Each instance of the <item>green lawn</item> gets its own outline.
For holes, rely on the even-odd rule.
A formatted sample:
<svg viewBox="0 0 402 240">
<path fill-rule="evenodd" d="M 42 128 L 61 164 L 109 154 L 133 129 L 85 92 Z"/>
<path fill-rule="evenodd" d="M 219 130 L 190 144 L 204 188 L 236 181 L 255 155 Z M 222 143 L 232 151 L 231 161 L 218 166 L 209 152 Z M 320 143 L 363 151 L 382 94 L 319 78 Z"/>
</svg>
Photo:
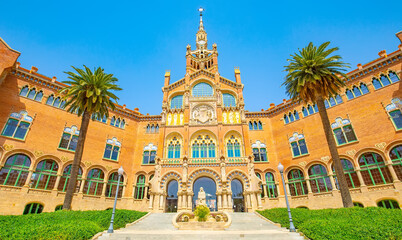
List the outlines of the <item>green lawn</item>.
<svg viewBox="0 0 402 240">
<path fill-rule="evenodd" d="M 4 240 L 7 239 L 68 239 L 74 240 L 83 239 L 89 239 L 97 233 L 108 229 L 112 211 L 110 210 L 105 210 L 103 211 L 60 211 L 49 213 L 34 214 L 15 216 L 0 216 L 0 239 Z M 117 210 L 115 216 L 114 227 L 115 229 L 123 227 L 128 223 L 133 222 L 146 214 L 146 212 L 142 212 L 126 210 Z"/>
<path fill-rule="evenodd" d="M 383 240 L 388 239 L 402 239 L 402 211 L 398 209 L 388 209 L 377 207 L 373 207 L 363 208 L 356 207 L 352 208 L 312 210 L 304 209 L 291 209 L 293 219 L 295 227 L 309 238 L 313 240 L 336 239 L 336 240 L 367 239 Z M 260 214 L 274 222 L 279 223 L 284 227 L 289 228 L 289 221 L 287 213 L 287 209 L 283 208 L 274 209 L 259 211 Z"/>
</svg>

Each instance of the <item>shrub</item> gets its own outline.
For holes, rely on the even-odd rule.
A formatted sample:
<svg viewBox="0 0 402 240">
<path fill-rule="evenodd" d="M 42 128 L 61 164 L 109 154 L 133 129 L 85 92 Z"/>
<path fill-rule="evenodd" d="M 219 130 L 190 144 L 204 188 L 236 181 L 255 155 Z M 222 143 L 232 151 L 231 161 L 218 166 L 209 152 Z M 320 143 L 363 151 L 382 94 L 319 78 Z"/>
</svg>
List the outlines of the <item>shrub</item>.
<svg viewBox="0 0 402 240">
<path fill-rule="evenodd" d="M 112 210 L 107 210 L 105 211 L 59 211 L 50 213 L 32 214 L 17 216 L 0 216 L 0 239 L 17 239 L 64 239 L 68 240 L 83 239 L 89 239 L 97 233 L 106 230 L 109 226 Z M 140 218 L 146 214 L 145 212 L 132 211 L 128 210 L 116 210 L 114 225 L 115 229 L 123 227 L 128 223 L 132 222 Z"/>
<path fill-rule="evenodd" d="M 206 221 L 208 216 L 210 212 L 209 208 L 207 206 L 203 205 L 198 205 L 200 206 L 197 206 L 194 212 L 195 216 L 199 217 L 198 218 L 199 223 L 200 222 L 204 222 Z"/>
<path fill-rule="evenodd" d="M 295 227 L 305 234 L 309 239 L 316 240 L 322 240 L 335 239 L 339 240 L 354 239 L 402 239 L 402 214 L 400 209 L 389 209 L 373 207 L 363 208 L 356 207 L 354 208 L 328 209 L 317 210 L 299 209 L 291 209 L 292 216 Z M 287 209 L 283 208 L 274 209 L 259 211 L 260 214 L 274 222 L 280 223 L 283 226 L 289 228 L 289 221 L 287 213 Z"/>
</svg>

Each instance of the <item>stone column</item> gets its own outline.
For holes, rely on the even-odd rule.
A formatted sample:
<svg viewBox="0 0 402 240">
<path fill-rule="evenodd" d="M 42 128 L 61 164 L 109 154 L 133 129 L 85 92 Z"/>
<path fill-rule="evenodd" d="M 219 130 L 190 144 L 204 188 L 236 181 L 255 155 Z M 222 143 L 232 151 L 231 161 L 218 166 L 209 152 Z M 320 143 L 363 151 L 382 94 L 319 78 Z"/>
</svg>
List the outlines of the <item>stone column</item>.
<svg viewBox="0 0 402 240">
<path fill-rule="evenodd" d="M 331 183 L 333 187 L 333 190 L 337 190 L 338 189 L 335 181 L 335 177 L 334 174 L 330 174 L 329 177 Z"/>
<path fill-rule="evenodd" d="M 227 196 L 228 202 L 228 207 L 227 205 L 228 209 L 232 210 L 233 208 L 232 195 L 230 192 Z"/>
<path fill-rule="evenodd" d="M 313 193 L 312 192 L 310 181 L 310 179 L 308 178 L 306 178 L 306 184 L 307 182 L 306 186 L 307 184 L 308 194 L 309 194 Z"/>
<path fill-rule="evenodd" d="M 178 195 L 178 203 L 177 210 L 180 210 L 182 206 L 182 195 Z"/>
<path fill-rule="evenodd" d="M 142 199 L 147 199 L 148 191 L 148 186 L 145 186 L 144 193 L 144 198 Z"/>
<path fill-rule="evenodd" d="M 107 180 L 104 180 L 103 185 L 102 192 L 101 196 L 105 197 L 106 195 L 107 184 Z"/>
<path fill-rule="evenodd" d="M 222 194 L 223 200 L 223 204 L 222 208 L 225 209 L 229 208 L 228 207 L 227 198 L 227 194 Z"/>
<path fill-rule="evenodd" d="M 82 179 L 79 191 L 80 194 L 83 194 L 83 191 L 86 180 L 86 178 L 82 178 Z"/>
<path fill-rule="evenodd" d="M 289 184 L 286 182 L 285 185 L 287 186 L 285 186 L 287 190 L 287 195 L 290 196 L 291 196 L 291 193 Z"/>
<path fill-rule="evenodd" d="M 187 209 L 191 210 L 192 208 L 192 195 L 190 194 L 187 195 L 187 201 L 188 199 L 187 204 Z"/>
<path fill-rule="evenodd" d="M 24 187 L 31 187 L 29 185 L 33 174 L 34 170 L 29 170 L 29 172 L 27 178 L 25 182 Z"/>
<path fill-rule="evenodd" d="M 267 198 L 268 197 L 267 190 L 267 185 L 265 184 L 262 185 L 263 187 L 264 198 Z M 261 195 L 260 196 L 261 198 Z"/>
<path fill-rule="evenodd" d="M 251 199 L 251 207 L 253 210 L 257 208 L 257 199 L 256 195 L 258 195 L 258 193 L 252 192 L 254 193 L 250 193 L 249 195 Z"/>
<path fill-rule="evenodd" d="M 153 203 L 154 195 L 152 194 L 150 194 L 149 207 L 147 208 L 152 209 L 153 209 Z"/>
<path fill-rule="evenodd" d="M 52 190 L 55 191 L 59 190 L 58 189 L 58 186 L 62 175 L 60 174 L 58 174 L 56 179 L 55 184 Z"/>
<path fill-rule="evenodd" d="M 356 171 L 358 178 L 360 182 L 360 185 L 361 187 L 365 187 L 366 185 L 363 178 L 361 174 L 361 170 L 360 169 L 356 169 Z"/>
<path fill-rule="evenodd" d="M 187 209 L 187 204 L 186 199 L 187 201 L 187 197 L 184 193 L 182 196 L 182 209 L 185 210 Z"/>
<path fill-rule="evenodd" d="M 248 209 L 252 208 L 251 203 L 251 199 L 250 194 L 248 194 L 246 195 L 247 199 L 247 209 Z"/>
<path fill-rule="evenodd" d="M 281 194 L 282 189 L 280 187 L 279 183 L 275 183 L 278 196 L 282 195 Z"/>
<path fill-rule="evenodd" d="M 217 194 L 218 202 L 218 211 L 221 211 L 222 209 L 222 195 L 221 194 Z"/>
<path fill-rule="evenodd" d="M 257 199 L 258 209 L 262 209 L 262 205 L 261 196 L 258 192 L 257 195 Z"/>
<path fill-rule="evenodd" d="M 159 209 L 162 210 L 163 210 L 164 202 L 164 196 L 162 193 L 160 196 L 159 205 Z"/>
<path fill-rule="evenodd" d="M 394 168 L 393 167 L 392 162 L 390 163 L 388 163 L 387 166 L 390 172 L 393 179 L 393 181 L 394 183 L 399 182 L 400 182 L 400 181 L 397 176 Z"/>
</svg>

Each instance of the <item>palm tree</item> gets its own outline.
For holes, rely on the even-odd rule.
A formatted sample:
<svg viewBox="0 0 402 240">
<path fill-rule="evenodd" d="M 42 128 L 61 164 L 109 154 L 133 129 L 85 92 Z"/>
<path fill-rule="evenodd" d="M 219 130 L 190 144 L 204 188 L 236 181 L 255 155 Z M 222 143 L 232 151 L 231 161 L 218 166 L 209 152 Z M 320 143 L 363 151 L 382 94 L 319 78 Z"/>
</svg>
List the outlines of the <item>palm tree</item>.
<svg viewBox="0 0 402 240">
<path fill-rule="evenodd" d="M 65 106 L 69 112 L 82 116 L 80 132 L 72 166 L 70 178 L 67 188 L 63 206 L 63 209 L 70 210 L 74 192 L 76 188 L 78 171 L 83 153 L 85 141 L 89 123 L 91 117 L 96 117 L 102 119 L 104 116 L 109 117 L 109 109 L 114 110 L 115 108 L 114 102 L 116 102 L 119 98 L 111 92 L 122 89 L 115 83 L 119 80 L 112 75 L 114 74 L 106 74 L 103 69 L 99 67 L 92 72 L 89 68 L 84 65 L 84 69 L 72 67 L 76 72 L 65 72 L 70 80 L 62 81 L 69 86 L 62 89 L 61 92 L 66 100 Z"/>
<path fill-rule="evenodd" d="M 308 46 L 304 48 L 297 53 L 291 55 L 291 59 L 288 59 L 289 65 L 284 68 L 288 72 L 283 83 L 286 87 L 287 94 L 295 101 L 300 101 L 305 103 L 312 102 L 317 104 L 323 127 L 328 145 L 334 164 L 343 204 L 344 207 L 353 207 L 353 204 L 337 149 L 337 146 L 335 142 L 324 102 L 325 99 L 331 96 L 336 96 L 345 85 L 344 80 L 340 77 L 347 79 L 344 68 L 349 66 L 349 64 L 342 62 L 342 57 L 338 55 L 329 56 L 334 52 L 338 50 L 338 47 L 327 49 L 330 42 L 326 42 L 317 47 L 310 42 Z"/>
</svg>

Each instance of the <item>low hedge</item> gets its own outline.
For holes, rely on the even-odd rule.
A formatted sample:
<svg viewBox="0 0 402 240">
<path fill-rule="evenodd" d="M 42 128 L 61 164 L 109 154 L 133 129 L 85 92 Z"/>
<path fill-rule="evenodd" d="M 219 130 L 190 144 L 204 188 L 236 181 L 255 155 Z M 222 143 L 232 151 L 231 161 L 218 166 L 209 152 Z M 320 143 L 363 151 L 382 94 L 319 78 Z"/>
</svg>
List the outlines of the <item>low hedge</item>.
<svg viewBox="0 0 402 240">
<path fill-rule="evenodd" d="M 48 213 L 22 215 L 18 216 L 0 216 L 0 239 L 4 240 L 7 239 L 68 239 L 74 240 L 79 239 L 90 239 L 97 233 L 105 230 L 109 227 L 112 210 L 105 210 L 103 211 L 60 211 Z M 128 223 L 133 222 L 146 214 L 146 212 L 142 212 L 127 210 L 116 210 L 114 225 L 115 229 L 124 227 Z"/>
<path fill-rule="evenodd" d="M 291 209 L 292 216 L 295 227 L 303 233 L 307 237 L 313 240 L 321 240 L 334 239 L 338 240 L 363 239 L 390 239 L 394 240 L 398 239 L 402 239 L 402 212 L 398 209 L 390 209 L 375 207 L 362 208 L 356 207 L 354 208 L 330 209 L 315 210 L 301 209 Z M 283 208 L 277 208 L 257 212 L 274 222 L 279 223 L 284 227 L 289 228 L 289 222 L 287 209 Z"/>
</svg>

